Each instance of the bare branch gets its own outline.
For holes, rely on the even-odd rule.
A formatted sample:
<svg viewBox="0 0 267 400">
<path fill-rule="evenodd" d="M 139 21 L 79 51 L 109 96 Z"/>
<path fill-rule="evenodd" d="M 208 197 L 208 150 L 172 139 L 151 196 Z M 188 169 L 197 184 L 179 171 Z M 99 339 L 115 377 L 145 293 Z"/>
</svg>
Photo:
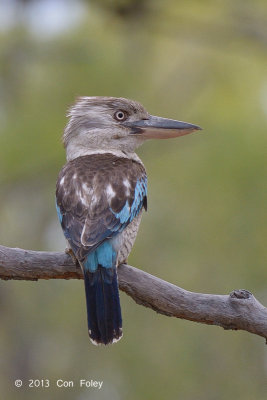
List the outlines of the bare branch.
<svg viewBox="0 0 267 400">
<path fill-rule="evenodd" d="M 258 335 L 267 339 L 267 310 L 248 290 L 236 290 L 227 295 L 205 294 L 190 292 L 126 264 L 121 264 L 118 269 L 119 283 L 120 289 L 133 298 L 137 303 L 150 308 L 161 314 L 207 324 L 218 325 L 225 329 L 244 330 Z M 21 280 L 56 279 L 83 279 L 82 272 L 69 255 L 57 252 L 42 252 L 17 249 L 0 246 L 0 278 L 4 280 L 14 279 Z"/>
</svg>

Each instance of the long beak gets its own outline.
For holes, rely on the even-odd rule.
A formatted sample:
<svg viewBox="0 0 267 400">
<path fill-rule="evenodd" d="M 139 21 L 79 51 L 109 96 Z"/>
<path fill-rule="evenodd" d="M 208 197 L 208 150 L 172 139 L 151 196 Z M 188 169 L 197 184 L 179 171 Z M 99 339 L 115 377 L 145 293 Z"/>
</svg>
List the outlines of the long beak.
<svg viewBox="0 0 267 400">
<path fill-rule="evenodd" d="M 123 124 L 131 128 L 132 128 L 131 134 L 137 134 L 145 138 L 150 139 L 150 138 L 163 139 L 173 138 L 189 134 L 197 130 L 202 130 L 199 126 L 184 122 L 170 119 L 163 118 L 155 116 L 149 116 L 149 118 L 137 121 L 127 122 Z"/>
</svg>

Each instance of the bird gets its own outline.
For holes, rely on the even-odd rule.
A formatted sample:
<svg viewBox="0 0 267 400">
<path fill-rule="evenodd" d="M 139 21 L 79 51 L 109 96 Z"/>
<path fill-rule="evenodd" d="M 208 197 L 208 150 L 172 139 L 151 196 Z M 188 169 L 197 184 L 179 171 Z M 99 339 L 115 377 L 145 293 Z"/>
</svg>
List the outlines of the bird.
<svg viewBox="0 0 267 400">
<path fill-rule="evenodd" d="M 107 345 L 119 341 L 122 336 L 122 320 L 118 284 L 117 267 L 126 261 L 136 238 L 143 211 L 147 209 L 147 174 L 143 163 L 136 153 L 136 149 L 146 141 L 153 138 L 160 139 L 175 138 L 201 129 L 199 126 L 184 122 L 150 115 L 139 102 L 123 98 L 97 96 L 95 97 L 79 97 L 74 105 L 69 108 L 67 116 L 69 119 L 63 134 L 63 142 L 66 152 L 67 162 L 60 171 L 56 185 L 56 207 L 58 216 L 67 244 L 67 250 L 82 268 L 84 278 L 87 312 L 88 331 L 91 342 L 96 345 Z"/>
</svg>

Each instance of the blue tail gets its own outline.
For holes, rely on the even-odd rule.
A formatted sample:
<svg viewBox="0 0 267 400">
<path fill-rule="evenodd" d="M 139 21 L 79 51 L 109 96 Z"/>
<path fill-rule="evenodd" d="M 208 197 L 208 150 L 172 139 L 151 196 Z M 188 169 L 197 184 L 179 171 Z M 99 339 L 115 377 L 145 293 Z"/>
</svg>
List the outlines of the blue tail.
<svg viewBox="0 0 267 400">
<path fill-rule="evenodd" d="M 95 272 L 84 271 L 84 276 L 87 308 L 88 328 L 90 338 L 94 344 L 109 344 L 119 340 L 122 335 L 122 322 L 118 286 L 116 268 L 105 268 L 99 265 Z"/>
<path fill-rule="evenodd" d="M 116 267 L 114 262 L 116 258 L 116 254 L 113 253 L 109 263 L 110 267 L 107 267 L 106 263 L 107 259 L 103 260 L 103 251 L 106 257 L 109 252 L 110 246 L 104 245 L 99 247 L 94 253 L 89 255 L 84 265 L 84 277 L 86 297 L 87 308 L 88 330 L 91 341 L 95 344 L 104 344 L 106 345 L 118 341 L 122 335 L 122 323 L 119 294 Z"/>
</svg>

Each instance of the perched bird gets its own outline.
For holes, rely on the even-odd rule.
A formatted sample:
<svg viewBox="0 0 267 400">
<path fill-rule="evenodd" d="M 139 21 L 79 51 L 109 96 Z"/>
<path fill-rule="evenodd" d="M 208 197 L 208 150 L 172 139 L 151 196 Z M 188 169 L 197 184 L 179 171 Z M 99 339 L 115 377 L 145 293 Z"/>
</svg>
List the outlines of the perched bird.
<svg viewBox="0 0 267 400">
<path fill-rule="evenodd" d="M 155 138 L 159 139 L 172 138 L 185 135 L 201 128 L 195 125 L 179 121 L 152 116 L 137 102 L 123 98 L 103 97 L 80 97 L 67 115 L 70 118 L 63 135 L 63 140 L 66 151 L 67 160 L 58 177 L 56 189 L 56 206 L 59 220 L 70 250 L 80 264 L 84 275 L 87 309 L 88 328 L 91 341 L 97 345 L 114 343 L 122 337 L 122 323 L 116 267 L 126 261 L 135 240 L 139 226 L 143 209 L 147 210 L 147 178 L 145 168 L 135 150 L 148 139 Z"/>
</svg>

